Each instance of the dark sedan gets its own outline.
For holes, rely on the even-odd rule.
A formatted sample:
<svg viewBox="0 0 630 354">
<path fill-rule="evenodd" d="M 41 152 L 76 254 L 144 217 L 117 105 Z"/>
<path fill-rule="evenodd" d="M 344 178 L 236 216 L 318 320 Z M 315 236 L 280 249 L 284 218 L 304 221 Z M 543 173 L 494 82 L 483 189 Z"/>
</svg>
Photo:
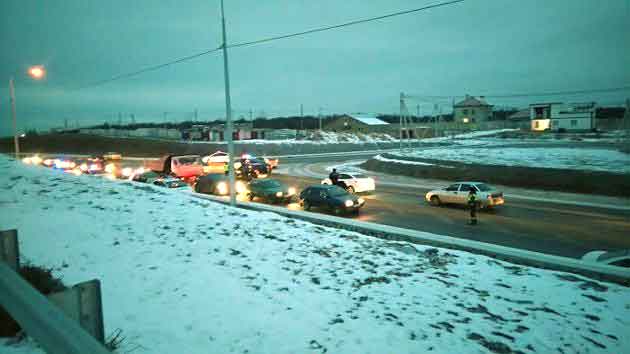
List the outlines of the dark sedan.
<svg viewBox="0 0 630 354">
<path fill-rule="evenodd" d="M 229 195 L 229 178 L 224 174 L 207 174 L 209 175 L 200 176 L 194 185 L 194 191 L 198 193 L 220 195 Z M 246 190 L 246 186 L 243 181 L 237 180 L 235 186 L 235 190 L 237 194 L 242 193 Z"/>
<path fill-rule="evenodd" d="M 364 200 L 356 196 L 337 186 L 331 185 L 316 185 L 305 188 L 300 194 L 300 203 L 306 211 L 313 207 L 328 209 L 337 215 L 344 213 L 358 213 L 360 208 L 365 204 Z"/>
<path fill-rule="evenodd" d="M 274 179 L 258 179 L 250 181 L 249 188 L 248 197 L 251 202 L 255 198 L 259 198 L 266 202 L 271 202 L 275 203 L 284 202 L 290 202 L 293 197 L 296 193 L 296 189 L 288 186 Z"/>
</svg>

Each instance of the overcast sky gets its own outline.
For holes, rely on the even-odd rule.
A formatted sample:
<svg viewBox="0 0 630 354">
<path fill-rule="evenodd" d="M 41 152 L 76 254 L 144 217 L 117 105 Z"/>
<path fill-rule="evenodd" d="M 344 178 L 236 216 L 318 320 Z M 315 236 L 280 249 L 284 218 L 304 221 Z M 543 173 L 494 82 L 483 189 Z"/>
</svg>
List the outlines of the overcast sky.
<svg viewBox="0 0 630 354">
<path fill-rule="evenodd" d="M 397 113 L 399 92 L 421 95 L 506 94 L 630 86 L 630 0 L 468 0 L 463 3 L 336 30 L 229 50 L 232 97 L 235 116 L 264 113 L 268 116 L 298 114 L 302 102 L 305 114 L 316 114 L 321 106 L 324 114 L 350 112 Z M 168 119 L 191 119 L 194 108 L 199 110 L 199 119 L 224 117 L 223 61 L 219 52 L 166 68 L 96 87 L 73 90 L 84 85 L 220 46 L 221 41 L 219 0 L 69 0 L 59 1 L 1 0 L 0 5 L 0 74 L 1 136 L 9 133 L 8 77 L 15 76 L 19 127 L 23 128 L 44 128 L 63 125 L 64 120 L 82 125 L 117 121 L 119 111 L 127 122 L 131 113 L 140 121 Z M 363 0 L 225 0 L 229 43 L 236 43 L 425 6 L 440 1 L 412 0 L 367 1 Z M 494 105 L 524 105 L 538 101 L 597 101 L 604 104 L 621 103 L 630 91 L 616 93 L 561 97 L 535 97 L 523 99 L 487 99 Z M 35 82 L 24 73 L 32 64 L 44 64 L 49 72 L 45 81 Z M 434 102 L 408 101 L 413 111 L 419 103 L 423 113 L 430 113 Z M 451 99 L 440 100 L 446 112 Z"/>
</svg>

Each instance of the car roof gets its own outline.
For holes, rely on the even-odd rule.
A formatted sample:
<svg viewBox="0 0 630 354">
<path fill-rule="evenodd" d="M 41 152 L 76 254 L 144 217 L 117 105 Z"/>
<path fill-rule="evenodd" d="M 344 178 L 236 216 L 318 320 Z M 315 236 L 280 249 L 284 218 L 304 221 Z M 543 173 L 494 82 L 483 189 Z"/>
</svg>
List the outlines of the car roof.
<svg viewBox="0 0 630 354">
<path fill-rule="evenodd" d="M 481 184 L 487 184 L 486 182 L 472 181 L 458 181 L 453 183 L 454 184 L 474 184 L 472 185 Z"/>
</svg>

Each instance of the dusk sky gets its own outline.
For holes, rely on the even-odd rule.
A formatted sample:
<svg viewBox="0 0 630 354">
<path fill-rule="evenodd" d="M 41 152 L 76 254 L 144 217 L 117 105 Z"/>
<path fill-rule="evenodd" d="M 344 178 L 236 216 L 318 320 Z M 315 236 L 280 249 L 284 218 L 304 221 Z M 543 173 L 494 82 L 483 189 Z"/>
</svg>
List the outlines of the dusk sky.
<svg viewBox="0 0 630 354">
<path fill-rule="evenodd" d="M 630 0 L 468 0 L 461 3 L 330 31 L 229 50 L 234 116 L 265 113 L 268 117 L 298 114 L 301 103 L 305 114 L 316 114 L 321 106 L 324 114 L 356 112 L 377 113 L 397 113 L 399 93 L 448 96 L 505 94 L 596 89 L 630 86 Z M 2 81 L 0 135 L 10 134 L 8 78 L 15 77 L 19 129 L 61 127 L 65 119 L 83 126 L 117 121 L 119 111 L 127 123 L 132 112 L 138 121 L 163 121 L 164 111 L 168 120 L 190 119 L 195 108 L 202 120 L 224 117 L 223 59 L 220 52 L 100 86 L 76 89 L 108 78 L 218 47 L 221 41 L 219 0 L 123 1 L 64 0 L 60 1 L 6 0 L 0 1 L 0 77 Z M 426 6 L 440 1 L 408 0 L 369 1 L 361 0 L 279 0 L 275 1 L 225 0 L 229 43 L 237 43 Z M 490 104 L 521 106 L 541 101 L 596 101 L 603 105 L 622 104 L 630 91 L 601 94 L 510 99 L 488 98 Z M 25 74 L 29 65 L 43 64 L 49 73 L 43 82 L 35 82 Z M 410 108 L 422 103 L 422 114 L 432 113 L 433 103 L 440 102 L 448 112 L 451 99 L 409 101 Z"/>
</svg>

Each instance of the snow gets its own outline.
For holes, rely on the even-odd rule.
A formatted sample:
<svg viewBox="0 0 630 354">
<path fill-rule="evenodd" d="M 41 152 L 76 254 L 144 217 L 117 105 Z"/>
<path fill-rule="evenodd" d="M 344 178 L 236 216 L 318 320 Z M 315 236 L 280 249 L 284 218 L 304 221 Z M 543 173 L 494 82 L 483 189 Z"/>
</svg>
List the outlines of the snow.
<svg viewBox="0 0 630 354">
<path fill-rule="evenodd" d="M 520 148 L 516 147 L 507 147 L 491 148 L 481 147 L 465 148 L 436 148 L 417 150 L 410 153 L 392 153 L 396 156 L 452 161 L 480 164 L 511 166 L 537 167 L 580 170 L 604 171 L 618 173 L 630 173 L 630 155 L 615 150 L 591 148 L 531 147 Z"/>
<path fill-rule="evenodd" d="M 353 115 L 349 116 L 356 120 L 367 125 L 389 125 L 389 123 L 375 117 L 365 116 Z"/>
<path fill-rule="evenodd" d="M 630 351 L 630 289 L 565 273 L 516 265 L 469 253 L 382 240 L 347 231 L 324 227 L 270 213 L 236 209 L 175 191 L 129 182 L 116 182 L 93 176 L 77 176 L 33 166 L 25 166 L 0 156 L 0 206 L 0 224 L 4 229 L 18 228 L 23 260 L 49 267 L 69 285 L 97 277 L 102 281 L 106 335 L 120 328 L 126 338 L 119 353 L 373 353 L 476 353 L 496 349 L 539 353 L 558 352 L 621 353 Z M 0 353 L 43 353 L 31 339 L 11 346 L 0 345 Z"/>
</svg>

